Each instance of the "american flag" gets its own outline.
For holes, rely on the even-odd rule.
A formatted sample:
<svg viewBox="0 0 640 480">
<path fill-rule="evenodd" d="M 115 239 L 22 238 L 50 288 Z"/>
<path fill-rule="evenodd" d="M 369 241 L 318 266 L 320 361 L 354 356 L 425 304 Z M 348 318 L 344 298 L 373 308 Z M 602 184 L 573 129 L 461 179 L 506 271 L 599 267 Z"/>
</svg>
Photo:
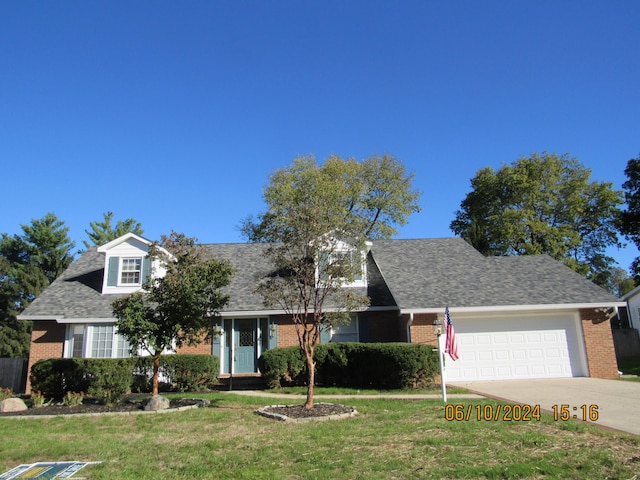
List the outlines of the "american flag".
<svg viewBox="0 0 640 480">
<path fill-rule="evenodd" d="M 447 306 L 445 310 L 446 328 L 446 332 L 445 353 L 448 353 L 452 360 L 454 361 L 459 358 L 458 353 L 458 348 L 454 328 L 451 319 L 448 307 Z"/>
</svg>

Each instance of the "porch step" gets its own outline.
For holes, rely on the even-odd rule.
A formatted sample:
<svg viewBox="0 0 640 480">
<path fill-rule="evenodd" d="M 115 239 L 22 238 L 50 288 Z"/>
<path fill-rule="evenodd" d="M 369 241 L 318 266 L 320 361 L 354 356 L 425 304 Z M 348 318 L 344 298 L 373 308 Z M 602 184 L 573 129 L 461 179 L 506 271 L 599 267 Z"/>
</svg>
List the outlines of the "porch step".
<svg viewBox="0 0 640 480">
<path fill-rule="evenodd" d="M 266 383 L 260 374 L 236 374 L 232 377 L 227 374 L 226 375 L 222 375 L 218 378 L 218 382 L 220 389 L 235 390 L 247 390 L 262 389 L 266 388 Z"/>
</svg>

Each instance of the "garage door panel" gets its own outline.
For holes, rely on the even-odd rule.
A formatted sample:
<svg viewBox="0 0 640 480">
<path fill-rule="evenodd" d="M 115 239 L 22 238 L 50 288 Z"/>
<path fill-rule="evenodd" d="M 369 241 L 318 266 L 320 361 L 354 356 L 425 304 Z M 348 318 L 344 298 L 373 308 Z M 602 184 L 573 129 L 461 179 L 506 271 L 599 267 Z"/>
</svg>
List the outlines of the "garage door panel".
<svg viewBox="0 0 640 480">
<path fill-rule="evenodd" d="M 516 379 L 578 376 L 583 375 L 580 350 L 577 343 L 580 336 L 576 330 L 577 324 L 573 315 L 555 316 L 544 315 L 539 317 L 529 316 L 523 319 L 460 319 L 453 318 L 459 347 L 459 360 L 455 362 L 448 360 L 446 364 L 446 376 L 448 381 L 465 380 Z"/>
</svg>

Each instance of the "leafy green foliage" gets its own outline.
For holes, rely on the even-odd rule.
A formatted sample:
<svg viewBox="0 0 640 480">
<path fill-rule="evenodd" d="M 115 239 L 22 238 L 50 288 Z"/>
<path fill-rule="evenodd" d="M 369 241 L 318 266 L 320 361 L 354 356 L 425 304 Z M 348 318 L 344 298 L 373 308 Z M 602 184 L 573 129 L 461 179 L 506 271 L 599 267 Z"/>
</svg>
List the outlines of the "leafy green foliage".
<svg viewBox="0 0 640 480">
<path fill-rule="evenodd" d="M 625 169 L 625 174 L 628 180 L 623 183 L 624 194 L 627 207 L 620 215 L 619 224 L 619 228 L 620 232 L 632 241 L 640 249 L 640 155 L 638 158 L 629 160 Z M 636 258 L 633 262 L 630 269 L 636 283 L 640 283 L 640 258 Z"/>
<path fill-rule="evenodd" d="M 98 221 L 90 222 L 90 226 L 91 230 L 84 230 L 89 237 L 89 241 L 83 240 L 86 249 L 93 245 L 103 245 L 125 234 L 130 232 L 141 236 L 144 232 L 139 222 L 132 218 L 128 218 L 124 220 L 120 220 L 116 223 L 115 227 L 112 225 L 114 213 L 109 211 L 103 214 L 104 219 L 100 222 Z"/>
<path fill-rule="evenodd" d="M 461 236 L 485 255 L 514 255 L 547 254 L 603 286 L 610 275 L 614 260 L 604 253 L 609 246 L 620 246 L 616 228 L 617 208 L 622 202 L 622 193 L 614 190 L 610 182 L 590 182 L 591 171 L 583 166 L 574 158 L 564 155 L 534 153 L 496 171 L 488 167 L 479 171 L 471 181 L 472 191 L 468 193 L 450 226 L 454 233 Z"/>
<path fill-rule="evenodd" d="M 313 353 L 317 371 L 316 379 L 317 385 L 359 388 L 401 389 L 414 388 L 422 388 L 432 384 L 439 369 L 437 355 L 430 346 L 417 344 L 393 343 L 333 343 L 318 345 Z M 258 360 L 260 370 L 270 389 L 288 385 L 302 385 L 306 379 L 304 357 L 298 347 L 286 347 L 266 351 Z"/>
<path fill-rule="evenodd" d="M 117 402 L 122 395 L 135 389 L 148 392 L 147 388 L 139 389 L 140 385 L 151 386 L 153 374 L 153 357 L 112 358 L 70 358 L 41 360 L 35 363 L 31 370 L 30 378 L 32 391 L 36 392 L 43 397 L 61 400 L 70 392 L 85 392 L 90 396 L 99 397 L 109 404 Z M 209 355 L 163 355 L 160 360 L 161 372 L 171 388 L 181 392 L 190 391 L 201 391 L 211 388 L 216 382 L 219 369 L 219 358 Z"/>
<path fill-rule="evenodd" d="M 73 260 L 74 243 L 68 237 L 68 228 L 52 212 L 39 219 L 33 219 L 30 225 L 21 225 L 23 235 L 0 234 L 0 357 L 28 358 L 30 335 L 30 322 L 17 321 L 16 317 L 53 281 L 68 267 Z"/>
<path fill-rule="evenodd" d="M 56 359 L 40 360 L 33 365 L 30 371 L 30 378 L 31 388 L 35 391 L 40 392 L 44 397 L 58 400 L 62 400 L 67 392 L 72 391 L 78 392 L 87 390 L 89 386 L 87 379 L 84 373 L 85 370 L 83 366 L 88 359 L 67 358 L 63 359 Z"/>
<path fill-rule="evenodd" d="M 211 331 L 213 322 L 218 312 L 228 301 L 228 295 L 222 293 L 221 289 L 229 284 L 232 273 L 232 266 L 227 261 L 219 261 L 209 255 L 205 247 L 196 245 L 195 239 L 174 232 L 168 237 L 163 237 L 161 243 L 152 245 L 149 252 L 149 258 L 162 264 L 166 271 L 165 275 L 158 278 L 150 277 L 143 287 L 144 291 L 114 300 L 113 311 L 117 321 L 116 327 L 118 332 L 128 340 L 134 351 L 145 350 L 154 357 L 154 380 L 153 393 L 158 394 L 158 376 L 160 357 L 163 352 L 177 349 L 184 345 L 193 345 L 202 341 Z"/>
<path fill-rule="evenodd" d="M 258 287 L 266 306 L 282 309 L 291 315 L 295 325 L 300 347 L 307 361 L 309 389 L 306 404 L 310 409 L 313 405 L 313 351 L 319 340 L 321 327 L 330 323 L 348 322 L 350 312 L 368 305 L 368 298 L 345 286 L 353 282 L 361 275 L 367 239 L 388 238 L 396 233 L 396 226 L 405 224 L 410 214 L 419 211 L 418 201 L 421 194 L 412 188 L 413 174 L 407 174 L 402 164 L 392 156 L 372 157 L 361 162 L 332 156 L 322 165 L 318 165 L 313 157 L 296 158 L 291 166 L 274 171 L 263 194 L 268 209 L 256 219 L 249 218 L 243 225 L 243 232 L 250 241 L 269 243 L 264 253 L 273 265 L 273 274 L 262 280 Z M 325 313 L 325 302 L 331 305 L 331 314 Z"/>
<path fill-rule="evenodd" d="M 162 355 L 160 361 L 160 373 L 170 389 L 182 392 L 196 392 L 209 390 L 216 384 L 220 367 L 220 362 L 218 357 L 212 355 L 192 354 L 179 354 L 175 355 Z M 136 379 L 136 388 L 141 391 L 149 391 L 153 374 L 153 357 L 137 357 L 136 364 L 133 374 Z"/>
</svg>

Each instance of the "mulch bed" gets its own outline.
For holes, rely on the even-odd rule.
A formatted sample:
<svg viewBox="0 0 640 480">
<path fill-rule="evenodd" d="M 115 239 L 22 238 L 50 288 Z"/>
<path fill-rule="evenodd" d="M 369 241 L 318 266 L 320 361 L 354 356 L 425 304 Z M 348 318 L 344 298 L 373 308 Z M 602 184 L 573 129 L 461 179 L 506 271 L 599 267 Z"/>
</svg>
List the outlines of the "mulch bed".
<svg viewBox="0 0 640 480">
<path fill-rule="evenodd" d="M 53 404 L 25 410 L 17 412 L 0 412 L 0 417 L 11 416 L 71 415 L 76 414 L 109 413 L 129 413 L 143 411 L 145 404 L 149 397 L 147 395 L 143 397 L 132 395 L 123 398 L 121 401 L 113 405 L 106 405 L 95 399 L 85 399 L 83 404 L 75 406 L 68 406 L 61 404 Z M 170 399 L 170 409 L 174 409 L 187 406 L 198 405 L 202 403 L 202 399 L 194 399 L 187 398 L 183 399 Z"/>
<path fill-rule="evenodd" d="M 266 417 L 284 421 L 300 421 L 347 418 L 357 415 L 356 408 L 338 404 L 324 403 L 315 403 L 312 409 L 305 408 L 304 405 L 286 405 L 267 406 L 255 411 L 259 414 Z"/>
</svg>

